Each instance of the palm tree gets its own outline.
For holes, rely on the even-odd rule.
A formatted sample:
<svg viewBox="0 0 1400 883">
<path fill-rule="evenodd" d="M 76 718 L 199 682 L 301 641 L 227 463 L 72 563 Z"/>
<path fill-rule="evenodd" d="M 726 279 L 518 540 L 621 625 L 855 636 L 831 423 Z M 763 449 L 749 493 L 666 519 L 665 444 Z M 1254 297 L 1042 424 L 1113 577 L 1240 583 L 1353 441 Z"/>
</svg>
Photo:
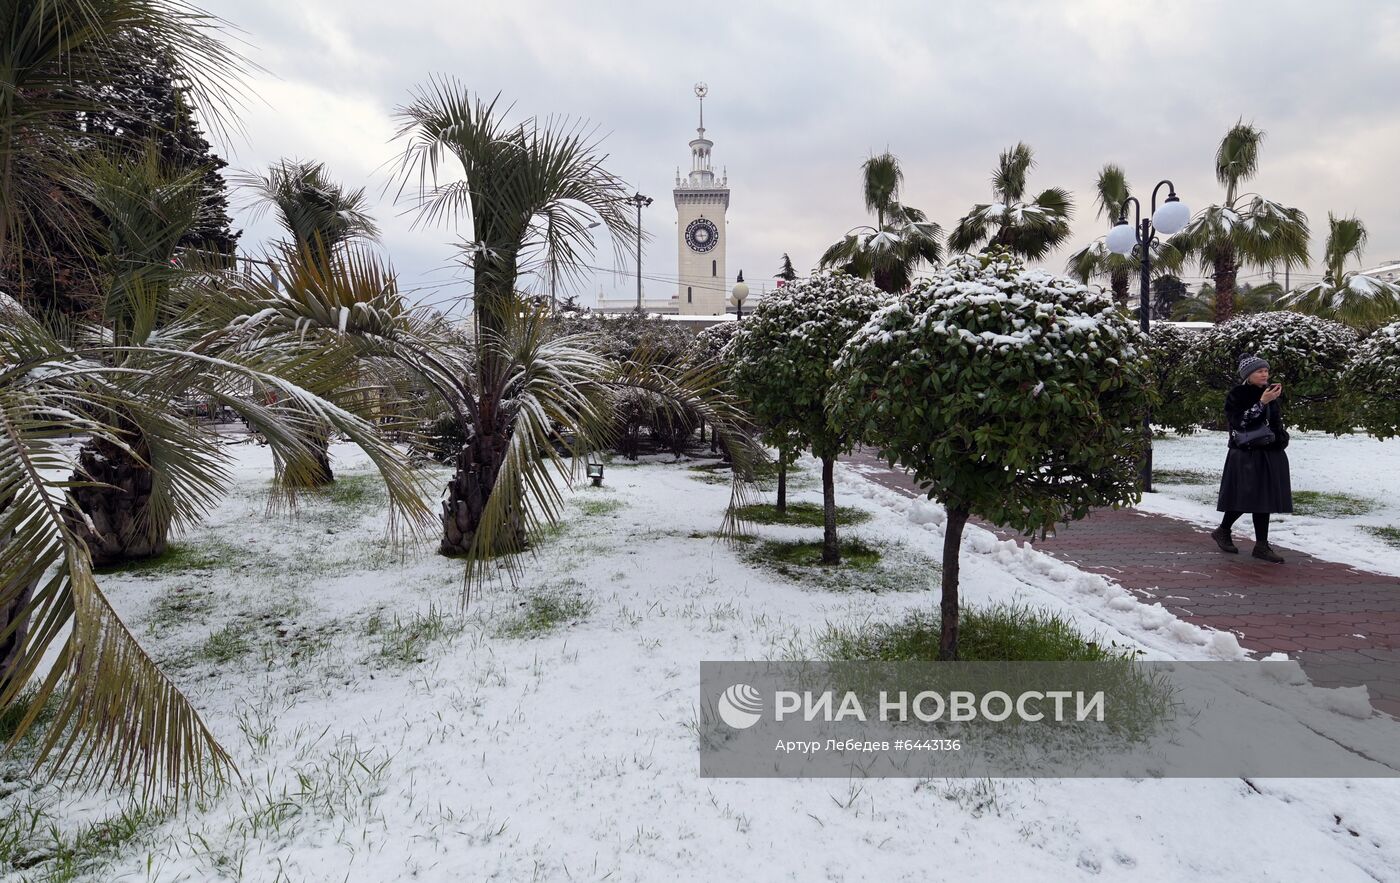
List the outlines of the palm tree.
<svg viewBox="0 0 1400 883">
<path fill-rule="evenodd" d="M 323 163 L 282 159 L 271 166 L 266 174 L 248 173 L 235 178 L 235 183 L 253 192 L 253 219 L 274 208 L 279 222 L 290 238 L 278 246 L 272 266 L 276 276 L 296 277 L 302 274 L 301 264 L 314 264 L 323 276 L 332 272 L 332 264 L 341 251 L 356 241 L 379 239 L 379 229 L 367 210 L 368 201 L 363 188 L 349 191 L 329 176 Z M 307 487 L 321 487 L 334 481 L 329 449 L 330 437 L 325 427 L 317 427 L 310 439 L 318 451 L 318 468 L 305 479 Z M 354 382 L 356 371 L 351 369 L 329 381 L 337 388 L 343 388 Z M 335 387 L 313 390 L 321 395 L 332 395 Z M 278 471 L 278 481 L 285 483 L 293 478 Z"/>
<path fill-rule="evenodd" d="M 824 268 L 839 268 L 859 277 L 869 279 L 882 290 L 893 293 L 907 289 L 921 263 L 936 264 L 942 260 L 942 228 L 929 220 L 921 210 L 902 204 L 899 200 L 904 175 L 896 157 L 887 152 L 868 158 L 862 165 L 864 200 L 866 210 L 876 215 L 877 225 L 856 227 L 825 251 L 818 264 Z"/>
<path fill-rule="evenodd" d="M 1130 297 L 1129 286 L 1133 273 L 1138 267 L 1138 261 L 1130 256 L 1120 255 L 1110 251 L 1101 237 L 1069 257 L 1066 272 L 1086 284 L 1094 277 L 1107 277 L 1115 302 L 1126 306 Z M 1105 218 L 1110 229 L 1123 217 L 1131 191 L 1122 168 L 1111 163 L 1104 165 L 1098 174 L 1095 189 L 1096 217 Z"/>
<path fill-rule="evenodd" d="M 1300 288 L 1288 294 L 1280 304 L 1286 307 L 1334 319 L 1365 329 L 1374 329 L 1400 317 L 1400 286 L 1355 270 L 1348 271 L 1345 266 L 1354 258 L 1359 262 L 1368 239 L 1368 232 L 1363 222 L 1355 217 L 1339 218 L 1329 212 L 1329 232 L 1324 253 L 1325 275 L 1320 282 Z"/>
<path fill-rule="evenodd" d="M 975 205 L 969 213 L 959 220 L 949 237 L 948 245 L 953 250 L 968 252 L 975 248 L 999 246 L 1032 260 L 1039 260 L 1061 244 L 1070 234 L 1069 220 L 1073 209 L 1071 195 L 1062 188 L 1049 188 L 1027 201 L 1027 173 L 1035 166 L 1031 148 L 1022 142 L 1001 153 L 992 177 L 993 203 Z"/>
<path fill-rule="evenodd" d="M 469 231 L 460 246 L 465 264 L 472 269 L 475 339 L 472 376 L 460 382 L 467 388 L 465 438 L 443 506 L 441 552 L 478 560 L 486 555 L 522 549 L 534 501 L 549 499 L 536 454 L 547 446 L 551 421 L 596 433 L 599 405 L 586 392 L 605 364 L 585 358 L 580 347 L 541 340 L 515 288 L 523 259 L 533 245 L 542 249 L 545 263 L 576 275 L 592 242 L 588 229 L 600 221 L 624 259 L 636 234 L 623 181 L 605 170 L 597 143 L 584 125 L 532 119 L 510 124 L 497 107 L 499 96 L 486 102 L 452 80 L 435 79 L 399 111 L 399 137 L 408 141 L 400 162 L 400 194 L 417 180 L 421 222 L 463 219 Z M 444 182 L 450 161 L 462 177 Z"/>
<path fill-rule="evenodd" d="M 1285 206 L 1254 193 L 1240 193 L 1240 185 L 1256 175 L 1263 132 L 1241 120 L 1225 135 L 1218 149 L 1215 162 L 1217 179 L 1226 189 L 1224 201 L 1200 211 L 1182 231 L 1168 241 L 1167 246 L 1184 256 L 1197 258 L 1203 271 L 1211 275 L 1216 293 L 1214 321 L 1225 322 L 1234 315 L 1238 272 L 1243 265 L 1270 270 L 1281 264 L 1286 269 L 1307 266 L 1309 233 L 1306 215 L 1299 209 Z"/>
<path fill-rule="evenodd" d="M 62 344 L 10 298 L 0 293 L 0 708 L 8 710 L 23 702 L 26 687 L 39 680 L 10 746 L 32 729 L 46 703 L 58 709 L 46 728 L 36 761 L 97 782 L 141 783 L 149 796 L 162 788 L 222 779 L 231 762 L 181 693 L 148 657 L 112 609 L 94 579 L 88 537 L 102 548 L 96 529 L 112 528 L 111 507 L 85 510 L 94 481 L 113 478 L 120 494 L 132 473 L 147 473 L 150 493 L 138 511 L 129 507 L 117 524 L 189 519 L 216 496 L 227 477 L 227 454 L 217 441 L 173 412 L 172 402 L 191 390 L 233 408 L 263 431 L 275 454 L 292 469 L 307 469 L 314 453 L 303 444 L 301 428 L 247 394 L 249 389 L 268 389 L 297 404 L 299 410 L 344 432 L 370 455 L 386 482 L 394 512 L 420 523 L 428 513 L 411 469 L 369 423 L 265 369 L 288 367 L 285 351 L 247 346 L 238 329 L 200 325 L 192 312 L 179 316 L 158 335 L 133 330 L 119 343 L 108 335 L 74 349 Z M 75 435 L 88 438 L 72 478 L 56 478 L 71 460 L 63 441 Z M 129 464 L 111 474 L 90 475 L 93 450 Z M 137 282 L 127 290 L 149 321 L 156 301 Z M 312 375 L 321 368 L 304 345 L 298 359 Z M 215 287 L 203 292 L 200 304 L 218 303 L 227 293 Z"/>
<path fill-rule="evenodd" d="M 252 218 L 259 218 L 270 208 L 275 209 L 279 223 L 290 237 L 291 256 L 306 251 L 322 268 L 328 265 L 332 253 L 350 242 L 363 239 L 376 240 L 379 236 L 379 229 L 367 210 L 368 201 L 363 188 L 349 191 L 330 178 L 323 163 L 283 159 L 271 166 L 266 174 L 249 173 L 236 177 L 234 182 L 254 193 Z"/>
<path fill-rule="evenodd" d="M 402 476 L 398 458 L 381 453 L 386 443 L 360 418 L 346 423 L 355 402 L 316 393 L 342 389 L 350 351 L 343 335 L 333 340 L 304 338 L 275 347 L 250 347 L 234 333 L 238 326 L 213 318 L 231 310 L 223 302 L 241 303 L 242 293 L 219 275 L 201 268 L 180 266 L 175 247 L 199 213 L 199 170 L 171 175 L 152 152 L 143 157 L 91 155 L 83 164 L 84 193 L 107 223 L 105 253 L 100 262 L 106 280 L 101 326 L 79 340 L 85 346 L 106 345 L 114 368 L 140 374 L 177 356 L 192 368 L 168 371 L 159 421 L 178 420 L 181 404 L 194 398 L 226 404 L 269 435 L 300 433 L 296 443 L 280 443 L 294 454 L 278 461 L 298 486 L 309 484 L 319 458 L 302 456 L 325 425 L 354 430 L 350 439 L 371 452 L 402 509 L 426 516 L 422 501 L 413 496 L 416 483 Z M 85 543 L 95 564 L 104 565 L 162 554 L 171 529 L 197 520 L 215 499 L 224 481 L 215 452 L 219 447 L 211 430 L 188 427 L 180 449 L 154 445 L 173 433 L 152 424 L 151 409 L 114 409 L 110 419 L 123 432 L 121 445 L 97 435 L 81 448 L 72 481 L 78 516 L 70 530 Z M 261 380 L 242 379 L 243 387 L 230 389 L 229 365 L 296 380 L 298 393 L 289 397 Z M 275 393 L 276 406 L 257 405 L 251 394 L 263 386 Z"/>
</svg>

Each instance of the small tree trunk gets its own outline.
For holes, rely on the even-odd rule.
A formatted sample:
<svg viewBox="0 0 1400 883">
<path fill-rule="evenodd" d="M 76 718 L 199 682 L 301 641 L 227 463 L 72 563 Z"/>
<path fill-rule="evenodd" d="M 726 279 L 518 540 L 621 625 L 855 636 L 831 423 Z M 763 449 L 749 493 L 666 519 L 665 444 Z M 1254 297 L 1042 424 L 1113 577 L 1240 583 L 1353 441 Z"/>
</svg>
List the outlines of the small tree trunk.
<svg viewBox="0 0 1400 883">
<path fill-rule="evenodd" d="M 777 515 L 781 517 L 786 515 L 787 503 L 787 455 L 780 449 L 777 466 L 778 472 L 777 496 L 775 510 Z"/>
<path fill-rule="evenodd" d="M 1238 266 L 1232 249 L 1225 249 L 1213 259 L 1213 278 L 1216 290 L 1215 299 L 1215 321 L 1220 324 L 1232 318 L 1235 312 L 1236 281 Z"/>
<path fill-rule="evenodd" d="M 828 565 L 839 564 L 841 559 L 836 528 L 834 482 L 834 455 L 822 456 L 822 465 L 824 530 L 821 563 Z"/>
<path fill-rule="evenodd" d="M 959 559 L 962 535 L 970 512 L 965 508 L 954 507 L 948 509 L 943 548 L 941 590 L 941 630 L 939 652 L 939 660 L 958 660 L 959 602 Z"/>
<path fill-rule="evenodd" d="M 80 449 L 78 465 L 70 479 L 75 482 L 97 482 L 97 486 L 75 487 L 72 494 L 78 509 L 88 517 L 92 527 L 75 514 L 70 517 L 70 528 L 87 544 L 94 565 L 99 567 L 159 556 L 166 551 L 170 523 L 169 516 L 159 517 L 152 511 L 151 500 L 155 475 L 141 460 L 149 461 L 149 451 L 139 437 L 128 442 L 142 459 L 139 460 L 126 450 L 102 439 L 91 440 Z"/>
</svg>

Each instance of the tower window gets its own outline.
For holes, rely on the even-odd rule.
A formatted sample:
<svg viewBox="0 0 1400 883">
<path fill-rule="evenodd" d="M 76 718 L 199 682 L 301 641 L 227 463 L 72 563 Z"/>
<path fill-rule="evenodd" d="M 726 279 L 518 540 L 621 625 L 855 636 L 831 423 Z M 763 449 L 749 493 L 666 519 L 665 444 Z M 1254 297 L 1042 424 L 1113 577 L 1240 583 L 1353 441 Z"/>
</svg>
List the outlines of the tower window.
<svg viewBox="0 0 1400 883">
<path fill-rule="evenodd" d="M 692 288 L 688 286 L 687 289 L 687 303 L 693 303 L 692 292 Z"/>
<path fill-rule="evenodd" d="M 717 260 L 712 260 L 712 277 L 717 276 Z"/>
</svg>

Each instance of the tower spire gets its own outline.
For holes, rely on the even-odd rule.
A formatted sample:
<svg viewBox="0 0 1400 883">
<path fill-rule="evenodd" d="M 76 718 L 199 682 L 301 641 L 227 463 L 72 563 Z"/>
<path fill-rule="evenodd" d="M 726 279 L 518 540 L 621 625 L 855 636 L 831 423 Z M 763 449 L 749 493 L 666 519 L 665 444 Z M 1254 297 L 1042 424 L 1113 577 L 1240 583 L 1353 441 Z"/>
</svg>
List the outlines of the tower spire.
<svg viewBox="0 0 1400 883">
<path fill-rule="evenodd" d="M 703 139 L 705 131 L 703 117 L 703 103 L 704 99 L 708 93 L 708 86 L 703 82 L 695 84 L 694 92 L 699 101 L 699 121 L 698 132 L 699 138 Z"/>
</svg>

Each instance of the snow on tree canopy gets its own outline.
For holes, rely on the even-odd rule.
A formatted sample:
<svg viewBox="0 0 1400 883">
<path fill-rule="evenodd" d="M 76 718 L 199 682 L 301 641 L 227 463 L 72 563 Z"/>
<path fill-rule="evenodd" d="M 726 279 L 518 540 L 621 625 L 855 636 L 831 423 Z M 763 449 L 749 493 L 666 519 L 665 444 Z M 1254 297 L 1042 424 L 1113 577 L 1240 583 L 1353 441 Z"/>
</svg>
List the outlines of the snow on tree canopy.
<svg viewBox="0 0 1400 883">
<path fill-rule="evenodd" d="M 1026 532 L 1085 515 L 1092 507 L 1121 505 L 1134 499 L 1141 420 L 1146 411 L 1149 374 L 1143 337 L 1133 322 L 1100 290 L 1042 270 L 1029 270 L 1013 255 L 1001 250 L 956 258 L 878 312 L 848 341 L 839 358 L 829 402 L 834 418 L 857 426 L 863 437 L 930 487 L 931 497 Z"/>
<path fill-rule="evenodd" d="M 1400 320 L 1377 330 L 1364 339 L 1356 349 L 1345 372 L 1342 383 L 1343 387 L 1358 403 L 1359 420 L 1368 432 L 1382 439 L 1400 436 Z"/>
<path fill-rule="evenodd" d="M 1254 353 L 1269 363 L 1273 379 L 1283 382 L 1285 422 L 1298 429 L 1347 432 L 1354 423 L 1340 399 L 1340 370 L 1348 363 L 1359 342 L 1358 332 L 1342 323 L 1291 311 L 1276 311 L 1238 316 L 1203 332 L 1192 352 L 1187 369 L 1201 379 L 1218 413 L 1222 392 L 1241 382 L 1237 372 L 1241 356 Z"/>
<path fill-rule="evenodd" d="M 870 283 L 840 271 L 826 271 L 792 282 L 768 294 L 740 323 L 725 351 L 735 389 L 748 398 L 756 418 L 776 436 L 799 435 L 818 457 L 836 454 L 848 444 L 844 426 L 828 424 L 824 409 L 825 394 L 832 381 L 832 366 L 848 338 L 868 320 L 872 313 L 889 303 L 890 297 Z"/>
<path fill-rule="evenodd" d="M 983 256 L 961 255 L 917 285 L 905 296 L 873 315 L 868 323 L 856 333 L 846 348 L 846 358 L 854 358 L 855 351 L 875 345 L 895 346 L 904 338 L 921 337 L 930 332 L 958 340 L 969 359 L 982 351 L 1017 352 L 1014 362 L 1029 357 L 1046 364 L 1069 358 L 1088 359 L 1095 350 L 1116 351 L 1124 358 L 1138 358 L 1142 338 L 1136 327 L 1121 314 L 1111 297 L 1098 289 L 1043 270 L 1026 268 L 1010 255 Z"/>
</svg>

